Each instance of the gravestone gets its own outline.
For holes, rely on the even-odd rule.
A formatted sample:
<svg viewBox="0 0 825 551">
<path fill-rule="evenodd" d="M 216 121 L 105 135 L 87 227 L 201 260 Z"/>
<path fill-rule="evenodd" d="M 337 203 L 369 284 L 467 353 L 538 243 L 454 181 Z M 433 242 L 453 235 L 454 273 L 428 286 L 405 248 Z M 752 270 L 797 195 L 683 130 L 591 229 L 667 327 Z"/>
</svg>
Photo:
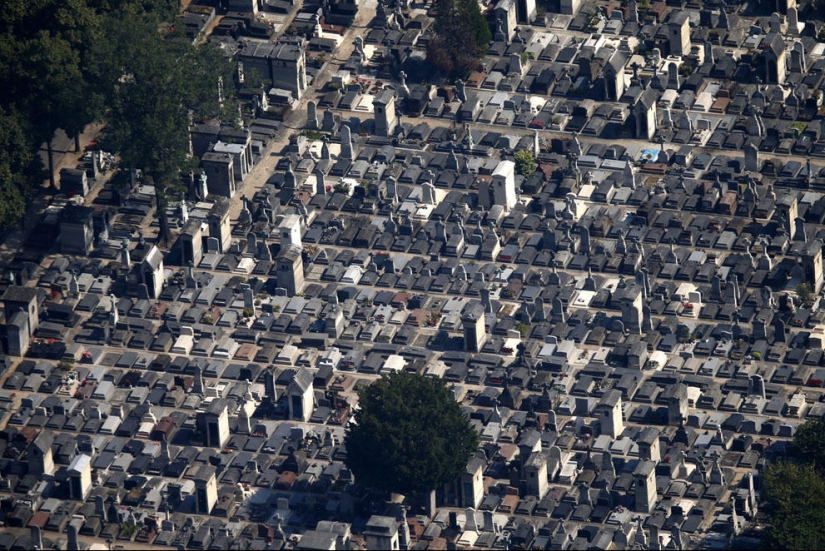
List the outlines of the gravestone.
<svg viewBox="0 0 825 551">
<path fill-rule="evenodd" d="M 773 309 L 775 305 L 772 290 L 766 286 L 761 289 L 760 293 L 761 303 L 762 308 L 769 309 Z"/>
<path fill-rule="evenodd" d="M 807 242 L 807 236 L 805 230 L 805 218 L 798 217 L 794 220 L 795 226 L 794 241 L 798 241 Z"/>
<path fill-rule="evenodd" d="M 725 30 L 730 28 L 730 23 L 728 18 L 727 13 L 723 5 L 720 10 L 720 13 L 717 25 L 717 28 Z M 721 34 L 724 36 L 724 33 Z"/>
<path fill-rule="evenodd" d="M 352 144 L 352 133 L 347 125 L 341 126 L 341 153 L 340 157 L 343 159 L 347 159 L 351 161 L 355 161 L 355 148 Z"/>
<path fill-rule="evenodd" d="M 760 318 L 758 318 L 753 321 L 753 338 L 756 340 L 761 340 L 767 337 L 765 322 Z"/>
<path fill-rule="evenodd" d="M 636 183 L 635 176 L 633 172 L 633 168 L 630 160 L 626 160 L 626 161 L 623 173 L 623 187 L 628 187 L 633 190 L 637 189 L 636 188 Z"/>
<path fill-rule="evenodd" d="M 422 190 L 422 202 L 426 205 L 435 205 L 435 189 L 433 185 L 428 181 L 423 184 L 421 188 Z"/>
<path fill-rule="evenodd" d="M 722 302 L 722 292 L 721 287 L 722 279 L 721 275 L 717 273 L 711 280 L 711 284 L 710 301 L 719 303 Z"/>
<path fill-rule="evenodd" d="M 552 303 L 552 321 L 555 323 L 566 323 L 566 312 L 562 302 L 557 296 Z"/>
<path fill-rule="evenodd" d="M 272 261 L 272 256 L 271 251 L 267 243 L 262 241 L 258 245 L 258 253 L 257 257 L 262 261 Z"/>
<path fill-rule="evenodd" d="M 391 177 L 386 179 L 387 192 L 387 196 L 392 199 L 394 205 L 398 200 L 397 193 L 397 184 L 394 178 Z"/>
<path fill-rule="evenodd" d="M 204 395 L 204 385 L 202 375 L 202 371 L 199 365 L 196 364 L 194 368 L 194 379 L 192 393 L 199 395 Z"/>
<path fill-rule="evenodd" d="M 324 173 L 320 169 L 316 169 L 314 173 L 315 177 L 315 195 L 324 195 L 326 192 L 326 186 L 325 182 Z"/>
<path fill-rule="evenodd" d="M 254 297 L 253 293 L 251 289 L 246 289 L 243 291 L 244 309 L 254 309 Z"/>
<path fill-rule="evenodd" d="M 543 298 L 537 296 L 534 300 L 534 305 L 533 322 L 539 322 L 546 321 L 546 315 Z"/>
<path fill-rule="evenodd" d="M 108 522 L 108 514 L 103 497 L 101 495 L 97 495 L 94 500 L 95 504 L 95 515 L 99 517 L 104 525 Z"/>
<path fill-rule="evenodd" d="M 147 285 L 143 283 L 142 283 L 138 285 L 137 295 L 139 300 L 149 300 L 149 294 Z"/>
<path fill-rule="evenodd" d="M 672 113 L 671 108 L 669 103 L 664 105 L 663 114 L 663 122 L 662 120 L 664 126 L 672 126 L 673 124 Z"/>
<path fill-rule="evenodd" d="M 435 240 L 445 243 L 447 242 L 448 238 L 447 239 L 446 226 L 440 220 L 436 222 L 435 231 L 436 237 L 435 235 Z"/>
<path fill-rule="evenodd" d="M 479 532 L 476 520 L 476 513 L 475 509 L 471 508 L 467 508 L 465 512 L 465 525 L 464 530 L 470 532 Z"/>
<path fill-rule="evenodd" d="M 672 90 L 679 91 L 680 87 L 680 82 L 679 67 L 675 62 L 671 62 L 668 66 L 668 75 L 667 88 Z"/>
<path fill-rule="evenodd" d="M 463 265 L 459 265 L 456 271 L 456 278 L 460 281 L 466 281 L 467 279 L 467 274 L 466 269 Z"/>
<path fill-rule="evenodd" d="M 774 330 L 773 341 L 776 342 L 786 342 L 785 329 L 785 322 L 783 321 L 777 316 L 773 322 L 773 332 Z"/>
<path fill-rule="evenodd" d="M 456 83 L 454 89 L 456 98 L 462 103 L 467 101 L 466 91 L 465 84 L 463 80 L 459 79 Z"/>
<path fill-rule="evenodd" d="M 520 54 L 512 53 L 509 58 L 508 76 L 523 76 L 523 69 L 522 62 Z"/>
<path fill-rule="evenodd" d="M 715 64 L 715 59 L 712 44 L 708 41 L 704 41 L 704 60 L 705 64 L 711 65 Z"/>
<path fill-rule="evenodd" d="M 789 68 L 792 72 L 796 72 L 806 74 L 805 51 L 804 46 L 802 42 L 795 42 L 791 51 Z"/>
<path fill-rule="evenodd" d="M 591 291 L 597 291 L 596 284 L 595 280 L 592 274 L 592 270 L 588 266 L 588 274 L 585 279 L 584 286 L 584 290 Z"/>
<path fill-rule="evenodd" d="M 648 332 L 653 330 L 652 317 L 652 313 L 650 308 L 648 305 L 644 305 L 643 307 L 642 332 Z"/>
<path fill-rule="evenodd" d="M 661 54 L 661 50 L 658 48 L 654 48 L 652 49 L 652 53 L 653 63 L 655 68 L 659 68 L 658 67 L 662 60 Z"/>
<path fill-rule="evenodd" d="M 257 237 L 255 233 L 248 233 L 247 236 L 247 252 L 257 257 L 258 252 L 258 248 Z"/>
<path fill-rule="evenodd" d="M 330 132 L 334 132 L 336 128 L 335 114 L 330 109 L 326 109 L 323 114 L 322 127 L 323 131 Z"/>
<path fill-rule="evenodd" d="M 30 534 L 31 542 L 32 546 L 36 549 L 43 550 L 43 544 L 41 532 L 40 527 L 33 524 L 30 528 Z"/>
<path fill-rule="evenodd" d="M 756 374 L 751 376 L 749 380 L 749 385 L 748 396 L 758 396 L 764 399 L 766 398 L 766 392 L 764 380 L 761 375 Z"/>
<path fill-rule="evenodd" d="M 794 36 L 798 36 L 799 32 L 799 26 L 798 11 L 796 7 L 789 7 L 787 11 L 787 31 L 789 35 Z"/>
<path fill-rule="evenodd" d="M 66 529 L 67 536 L 67 540 L 66 547 L 67 551 L 80 551 L 80 546 L 78 538 L 78 532 L 77 528 L 75 524 L 69 524 Z M 37 548 L 42 549 L 42 541 L 41 546 Z"/>
<path fill-rule="evenodd" d="M 215 237 L 207 237 L 207 246 L 206 248 L 208 253 L 220 253 L 220 244 L 219 240 Z"/>
<path fill-rule="evenodd" d="M 317 104 L 313 101 L 309 101 L 307 105 L 307 128 L 311 130 L 319 130 L 319 122 L 317 112 Z"/>
<path fill-rule="evenodd" d="M 485 313 L 493 313 L 492 303 L 490 299 L 490 293 L 489 289 L 484 288 L 480 290 L 480 294 L 481 302 L 484 307 Z M 484 275 L 480 272 L 476 272 L 477 276 L 479 274 Z"/>
<path fill-rule="evenodd" d="M 770 31 L 779 34 L 784 34 L 786 30 L 786 24 L 784 18 L 779 13 L 775 12 L 771 14 L 769 25 Z"/>
</svg>

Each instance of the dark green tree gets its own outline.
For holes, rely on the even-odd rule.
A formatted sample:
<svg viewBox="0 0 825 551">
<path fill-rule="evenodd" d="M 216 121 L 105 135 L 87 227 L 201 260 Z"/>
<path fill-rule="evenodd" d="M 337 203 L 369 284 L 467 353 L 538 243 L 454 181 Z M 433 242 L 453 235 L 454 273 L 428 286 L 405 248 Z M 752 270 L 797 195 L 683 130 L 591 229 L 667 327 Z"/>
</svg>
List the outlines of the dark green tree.
<svg viewBox="0 0 825 551">
<path fill-rule="evenodd" d="M 189 155 L 189 123 L 218 116 L 233 103 L 226 97 L 222 105 L 218 98 L 219 78 L 225 83 L 232 83 L 232 68 L 215 46 L 208 44 L 193 46 L 180 28 L 175 30 L 148 14 L 126 9 L 118 20 L 111 20 L 106 30 L 106 38 L 94 54 L 101 81 L 107 83 L 105 94 L 109 108 L 106 117 L 111 136 L 116 144 L 123 166 L 130 169 L 139 167 L 154 182 L 160 229 L 160 240 L 168 242 L 170 232 L 166 212 L 168 202 L 167 189 L 174 189 L 181 170 L 198 162 Z"/>
<path fill-rule="evenodd" d="M 793 454 L 798 461 L 804 463 L 813 463 L 820 473 L 825 474 L 825 419 L 821 418 L 816 418 L 808 420 L 798 427 L 794 437 L 793 450 Z"/>
<path fill-rule="evenodd" d="M 427 57 L 438 68 L 454 77 L 464 78 L 474 69 L 480 59 L 486 54 L 492 35 L 488 24 L 476 0 L 436 0 L 434 8 L 435 21 L 434 28 L 435 34 L 428 44 Z"/>
<path fill-rule="evenodd" d="M 0 108 L 0 229 L 4 229 L 11 225 L 24 214 L 27 200 L 31 195 L 35 184 L 40 183 L 45 175 L 42 169 L 39 156 L 33 154 L 31 141 L 26 137 L 26 125 L 19 114 L 7 112 Z"/>
<path fill-rule="evenodd" d="M 769 465 L 765 473 L 765 509 L 769 519 L 766 542 L 767 546 L 772 549 L 800 550 L 804 549 L 819 550 L 825 549 L 825 532 L 822 528 L 825 524 L 825 480 L 816 470 L 813 465 L 800 465 L 785 461 Z"/>
<path fill-rule="evenodd" d="M 54 186 L 51 141 L 57 128 L 63 128 L 69 136 L 75 138 L 75 147 L 79 147 L 79 136 L 87 124 L 98 118 L 100 103 L 93 84 L 83 69 L 89 49 L 100 38 L 99 29 L 105 14 L 102 6 L 95 6 L 86 0 L 33 0 L 29 2 L 12 2 L 13 8 L 0 16 L 0 58 L 0 80 L 5 84 L 0 93 L 0 105 L 16 105 L 18 110 L 28 115 L 29 129 L 38 146 L 43 142 L 47 144 L 52 186 Z"/>
<path fill-rule="evenodd" d="M 448 482 L 454 481 L 462 474 L 471 455 L 478 447 L 478 436 L 443 380 L 404 372 L 394 372 L 381 378 L 359 391 L 359 405 L 354 422 L 346 431 L 347 465 L 353 472 L 357 481 L 372 489 L 420 497 Z"/>
</svg>

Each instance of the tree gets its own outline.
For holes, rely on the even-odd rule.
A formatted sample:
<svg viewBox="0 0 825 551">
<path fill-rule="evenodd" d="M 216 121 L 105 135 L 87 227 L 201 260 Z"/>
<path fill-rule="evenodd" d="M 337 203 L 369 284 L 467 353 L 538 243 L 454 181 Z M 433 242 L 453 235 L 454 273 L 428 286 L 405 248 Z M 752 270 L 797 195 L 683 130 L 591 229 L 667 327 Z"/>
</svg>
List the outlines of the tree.
<svg viewBox="0 0 825 551">
<path fill-rule="evenodd" d="M 794 438 L 793 448 L 793 453 L 797 460 L 804 463 L 812 463 L 821 473 L 825 474 L 825 419 L 821 418 L 816 418 L 808 420 L 797 428 Z"/>
<path fill-rule="evenodd" d="M 224 98 L 223 105 L 218 99 L 218 81 L 232 82 L 232 68 L 216 47 L 210 44 L 195 46 L 187 39 L 182 29 L 173 29 L 147 14 L 128 9 L 123 11 L 120 20 L 111 20 L 106 30 L 106 38 L 94 54 L 101 80 L 108 86 L 105 92 L 110 109 L 106 116 L 124 168 L 142 168 L 154 183 L 159 223 L 159 240 L 168 242 L 170 230 L 166 214 L 168 189 L 173 189 L 181 171 L 197 163 L 189 154 L 189 120 L 205 120 L 233 110 L 231 98 Z"/>
<path fill-rule="evenodd" d="M 517 151 L 514 156 L 515 158 L 516 172 L 521 175 L 530 175 L 535 171 L 537 167 L 533 153 L 527 149 L 522 149 L 524 150 Z"/>
<path fill-rule="evenodd" d="M 813 305 L 815 299 L 810 283 L 805 282 L 799 283 L 796 287 L 796 293 L 801 302 L 804 307 L 809 307 Z"/>
<path fill-rule="evenodd" d="M 825 480 L 812 465 L 799 465 L 787 462 L 779 462 L 768 466 L 765 475 L 765 508 L 769 518 L 766 542 L 768 547 L 774 549 L 825 549 L 825 533 L 821 530 L 825 522 Z"/>
<path fill-rule="evenodd" d="M 428 42 L 427 57 L 435 66 L 452 76 L 462 78 L 475 68 L 478 61 L 485 56 L 492 37 L 489 26 L 482 13 L 477 0 L 436 0 L 434 8 L 435 21 L 433 38 Z"/>
<path fill-rule="evenodd" d="M 0 229 L 4 229 L 12 224 L 24 214 L 27 201 L 31 195 L 34 186 L 41 183 L 44 175 L 39 156 L 33 154 L 31 141 L 26 135 L 26 124 L 18 112 L 8 112 L 0 107 Z"/>
<path fill-rule="evenodd" d="M 478 447 L 478 436 L 443 380 L 404 372 L 394 372 L 382 377 L 369 386 L 359 390 L 359 408 L 355 415 L 355 421 L 347 429 L 345 442 L 347 450 L 346 464 L 353 472 L 357 481 L 372 489 L 420 497 L 446 483 L 454 481 L 462 474 L 471 455 Z"/>
</svg>

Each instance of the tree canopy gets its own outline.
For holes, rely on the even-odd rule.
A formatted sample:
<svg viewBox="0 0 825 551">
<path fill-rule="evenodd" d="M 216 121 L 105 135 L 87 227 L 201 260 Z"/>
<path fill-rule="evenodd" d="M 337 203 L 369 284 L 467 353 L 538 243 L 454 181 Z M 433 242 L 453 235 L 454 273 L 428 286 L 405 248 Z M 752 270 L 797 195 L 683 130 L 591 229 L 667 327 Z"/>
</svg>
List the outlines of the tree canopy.
<svg viewBox="0 0 825 551">
<path fill-rule="evenodd" d="M 793 452 L 798 461 L 805 463 L 813 463 L 820 473 L 825 473 L 825 419 L 821 418 L 810 419 L 798 427 L 794 439 Z"/>
<path fill-rule="evenodd" d="M 464 78 L 473 70 L 480 59 L 486 54 L 492 35 L 488 24 L 476 0 L 436 0 L 434 8 L 435 21 L 434 28 L 435 36 L 428 42 L 427 57 L 438 68 L 454 77 Z"/>
<path fill-rule="evenodd" d="M 218 115 L 218 78 L 222 76 L 227 84 L 232 82 L 231 68 L 215 46 L 192 44 L 183 31 L 183 25 L 170 24 L 178 14 L 179 4 L 176 0 L 9 0 L 0 13 L 0 131 L 0 214 L 0 229 L 11 224 L 22 215 L 27 199 L 44 178 L 36 152 L 44 140 L 48 145 L 50 170 L 52 166 L 51 138 L 60 127 L 76 142 L 86 125 L 97 120 L 105 120 L 125 166 L 144 169 L 159 185 L 159 209 L 164 203 L 164 186 L 191 162 L 188 155 L 188 125 L 190 114 L 196 119 Z"/>
<path fill-rule="evenodd" d="M 817 418 L 808 420 L 797 428 L 790 454 L 791 461 L 770 464 L 764 475 L 764 509 L 768 517 L 766 546 L 771 549 L 825 549 L 825 533 L 821 530 L 825 522 L 825 458 L 825 419 Z"/>
<path fill-rule="evenodd" d="M 766 544 L 769 548 L 797 550 L 808 549 L 825 549 L 825 532 L 821 529 L 825 524 L 825 480 L 812 464 L 802 465 L 786 462 L 779 462 L 769 466 L 765 474 L 765 508 L 770 520 L 767 532 Z"/>
<path fill-rule="evenodd" d="M 530 175 L 535 171 L 537 167 L 533 153 L 533 152 L 528 149 L 518 150 L 514 155 L 516 168 L 516 172 L 521 175 Z"/>
<path fill-rule="evenodd" d="M 161 239 L 169 239 L 169 229 L 165 215 L 167 187 L 178 178 L 181 170 L 197 162 L 189 157 L 189 121 L 219 116 L 222 109 L 218 93 L 220 79 L 232 83 L 231 66 L 216 47 L 210 44 L 193 45 L 183 32 L 182 27 L 165 25 L 158 17 L 153 17 L 127 6 L 117 20 L 109 20 L 105 29 L 106 40 L 99 42 L 92 54 L 99 80 L 104 83 L 108 109 L 106 116 L 110 131 L 124 167 L 142 169 L 155 183 Z"/>
<path fill-rule="evenodd" d="M 471 455 L 478 447 L 478 436 L 443 380 L 404 372 L 394 372 L 379 379 L 369 386 L 359 390 L 359 404 L 354 423 L 347 428 L 346 439 L 347 455 L 346 464 L 351 469 L 359 483 L 376 490 L 420 496 L 458 478 L 462 474 Z"/>
</svg>

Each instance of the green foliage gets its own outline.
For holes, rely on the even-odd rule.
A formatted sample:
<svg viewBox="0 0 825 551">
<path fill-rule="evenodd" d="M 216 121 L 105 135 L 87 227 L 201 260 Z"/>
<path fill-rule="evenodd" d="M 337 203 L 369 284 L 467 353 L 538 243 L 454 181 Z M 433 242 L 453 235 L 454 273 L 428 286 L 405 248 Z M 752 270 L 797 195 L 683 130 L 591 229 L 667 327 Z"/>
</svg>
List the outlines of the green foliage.
<svg viewBox="0 0 825 551">
<path fill-rule="evenodd" d="M 825 522 L 825 480 L 816 470 L 813 465 L 798 465 L 793 463 L 779 462 L 768 466 L 765 475 L 765 509 L 769 519 L 766 542 L 768 549 L 825 549 L 825 533 L 821 530 Z"/>
<path fill-rule="evenodd" d="M 793 453 L 796 459 L 805 463 L 813 463 L 820 472 L 825 474 L 825 419 L 821 418 L 816 418 L 808 420 L 797 428 L 794 438 Z"/>
<path fill-rule="evenodd" d="M 527 149 L 522 149 L 524 150 L 517 151 L 514 156 L 515 158 L 516 172 L 521 175 L 530 175 L 535 171 L 537 167 L 533 153 L 533 152 Z"/>
<path fill-rule="evenodd" d="M 351 190 L 351 188 L 350 184 L 344 183 L 338 183 L 334 185 L 333 190 L 336 193 L 349 194 Z"/>
<path fill-rule="evenodd" d="M 308 140 L 313 141 L 320 141 L 324 138 L 325 134 L 321 131 L 309 129 L 305 129 L 302 133 Z"/>
<path fill-rule="evenodd" d="M 435 21 L 434 28 L 435 35 L 428 43 L 427 58 L 438 68 L 454 77 L 465 77 L 473 70 L 480 59 L 486 55 L 489 43 L 492 39 L 492 34 L 476 0 L 436 0 L 434 8 Z"/>
<path fill-rule="evenodd" d="M 347 428 L 346 439 L 347 455 L 346 464 L 353 472 L 358 482 L 376 490 L 420 496 L 458 478 L 462 474 L 471 455 L 478 447 L 478 436 L 443 380 L 404 372 L 394 372 L 359 390 L 359 407 L 355 417 L 356 421 Z"/>
<path fill-rule="evenodd" d="M 144 127 L 144 134 L 156 133 L 159 128 L 168 128 L 173 103 L 183 108 L 185 115 L 191 107 L 196 114 L 215 112 L 207 96 L 216 89 L 214 83 L 205 88 L 199 75 L 226 70 L 228 84 L 232 82 L 230 67 L 214 47 L 195 48 L 185 37 L 182 24 L 175 33 L 162 23 L 177 17 L 180 3 L 172 0 L 8 0 L 0 11 L 0 113 L 0 228 L 7 227 L 23 214 L 26 202 L 44 177 L 37 152 L 43 140 L 50 146 L 55 131 L 61 127 L 78 144 L 78 138 L 88 123 L 106 119 L 112 134 L 123 147 L 123 159 L 155 157 L 166 162 L 143 162 L 134 164 L 162 182 L 161 171 L 154 170 L 156 165 L 176 166 L 177 137 L 188 143 L 186 117 L 183 125 L 175 129 L 176 140 L 167 140 L 161 131 L 149 155 L 135 156 L 134 151 L 148 149 L 134 128 Z M 164 72 L 168 81 L 186 84 L 184 88 L 167 85 L 162 78 L 146 78 L 141 66 Z M 146 116 L 146 104 L 151 104 L 161 115 L 154 118 Z M 134 103 L 134 113 L 122 106 L 126 102 Z"/>
<path fill-rule="evenodd" d="M 804 307 L 810 307 L 814 304 L 815 298 L 810 283 L 805 282 L 803 283 L 799 283 L 796 287 L 796 293 Z"/>
<path fill-rule="evenodd" d="M 517 329 L 523 338 L 527 336 L 531 327 L 530 324 L 522 322 L 517 325 Z"/>
<path fill-rule="evenodd" d="M 171 32 L 162 25 L 162 20 L 129 7 L 107 22 L 104 40 L 98 42 L 92 54 L 99 79 L 105 86 L 104 90 L 110 109 L 106 116 L 124 167 L 141 168 L 155 182 L 161 239 L 169 238 L 169 227 L 165 212 L 167 201 L 165 190 L 189 161 L 189 115 L 197 121 L 228 114 L 235 109 L 229 98 L 221 105 L 218 96 L 219 81 L 223 80 L 225 96 L 231 91 L 232 69 L 215 46 L 208 44 L 193 46 L 180 28 Z"/>
<path fill-rule="evenodd" d="M 44 175 L 40 161 L 40 157 L 33 154 L 32 150 L 33 146 L 26 134 L 26 123 L 19 112 L 9 112 L 0 107 L 0 229 L 4 229 L 12 224 L 24 214 L 27 200 L 31 196 L 34 185 L 39 184 Z"/>
</svg>

